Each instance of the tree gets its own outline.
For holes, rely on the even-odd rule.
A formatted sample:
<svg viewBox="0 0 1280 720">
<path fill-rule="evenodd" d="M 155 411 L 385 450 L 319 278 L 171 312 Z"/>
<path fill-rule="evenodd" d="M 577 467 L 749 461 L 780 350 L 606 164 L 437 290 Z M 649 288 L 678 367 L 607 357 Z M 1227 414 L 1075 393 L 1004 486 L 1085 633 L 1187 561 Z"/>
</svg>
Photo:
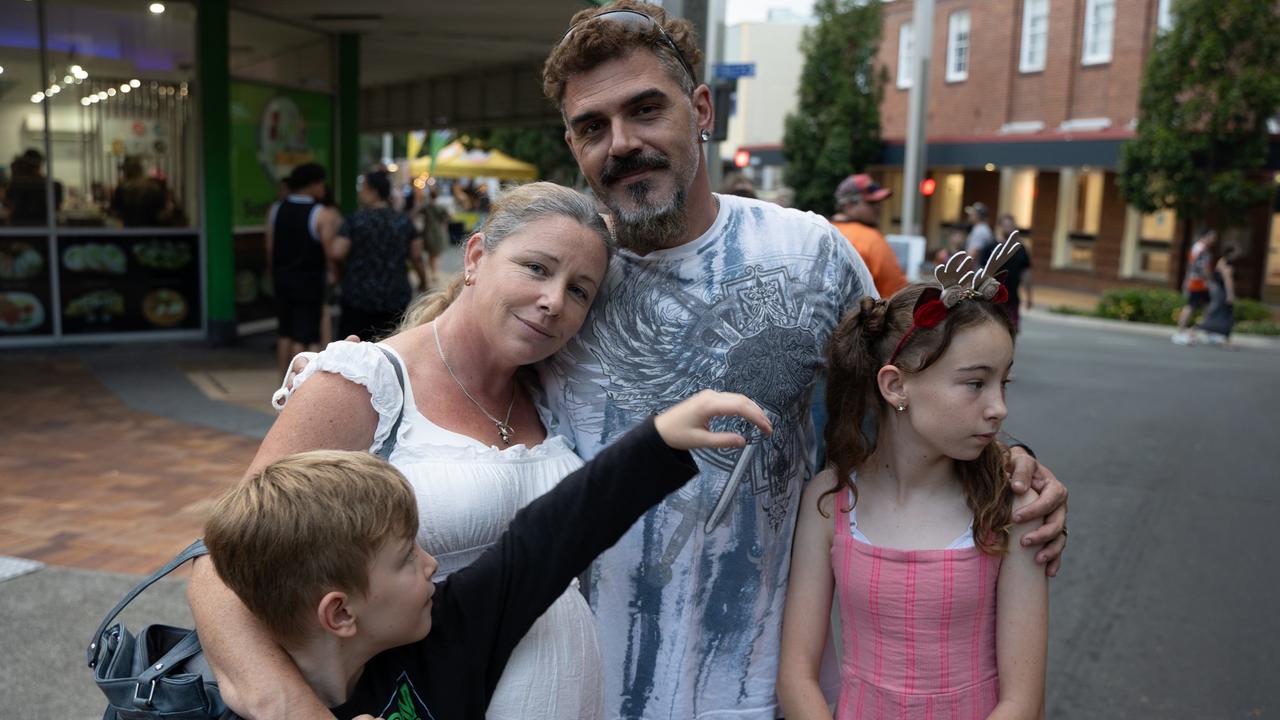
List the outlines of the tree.
<svg viewBox="0 0 1280 720">
<path fill-rule="evenodd" d="M 881 158 L 879 107 L 888 78 L 887 70 L 874 64 L 881 36 L 882 4 L 863 0 L 817 0 L 813 11 L 818 23 L 804 31 L 802 45 L 805 49 L 805 60 L 801 78 L 797 111 L 785 119 L 784 150 L 788 163 L 784 179 L 795 192 L 794 206 L 827 215 L 833 210 L 833 193 L 840 180 Z"/>
<path fill-rule="evenodd" d="M 1280 10 L 1274 0 L 1174 0 L 1174 26 L 1156 38 L 1146 68 L 1141 91 L 1136 136 L 1121 148 L 1118 183 L 1125 200 L 1145 214 L 1172 207 L 1184 221 L 1234 225 L 1244 224 L 1247 210 L 1267 200 L 1273 188 L 1257 176 L 1266 163 L 1268 148 L 1268 122 L 1280 106 Z"/>
<path fill-rule="evenodd" d="M 491 131 L 472 133 L 473 145 L 489 149 L 497 149 L 515 158 L 538 166 L 539 178 L 567 185 L 574 185 L 578 172 L 577 164 L 564 138 L 564 128 L 561 123 L 543 126 L 498 128 Z"/>
</svg>

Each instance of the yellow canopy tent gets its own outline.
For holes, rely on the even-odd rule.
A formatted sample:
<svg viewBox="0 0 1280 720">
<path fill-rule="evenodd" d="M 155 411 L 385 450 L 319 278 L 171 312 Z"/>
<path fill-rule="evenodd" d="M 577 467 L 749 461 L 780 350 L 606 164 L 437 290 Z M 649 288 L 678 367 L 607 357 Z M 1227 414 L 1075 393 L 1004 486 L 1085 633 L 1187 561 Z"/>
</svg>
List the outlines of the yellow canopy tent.
<svg viewBox="0 0 1280 720">
<path fill-rule="evenodd" d="M 429 173 L 437 177 L 455 178 L 476 177 L 493 177 L 498 179 L 531 181 L 537 179 L 538 174 L 536 166 L 513 158 L 498 150 L 484 151 L 466 151 L 460 143 L 455 142 L 441 149 L 437 155 L 434 169 L 431 168 L 431 156 L 415 158 L 410 165 L 413 176 Z"/>
</svg>

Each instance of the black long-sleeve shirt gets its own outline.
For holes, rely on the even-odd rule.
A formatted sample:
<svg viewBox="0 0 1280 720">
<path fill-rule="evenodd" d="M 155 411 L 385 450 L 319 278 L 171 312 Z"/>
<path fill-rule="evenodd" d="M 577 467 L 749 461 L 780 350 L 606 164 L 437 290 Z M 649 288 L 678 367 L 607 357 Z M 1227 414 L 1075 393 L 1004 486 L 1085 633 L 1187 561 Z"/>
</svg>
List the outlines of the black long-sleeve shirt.
<svg viewBox="0 0 1280 720">
<path fill-rule="evenodd" d="M 511 652 L 532 625 L 596 556 L 613 545 L 644 512 L 698 473 L 689 452 L 673 450 L 663 442 L 650 419 L 624 436 L 553 489 L 521 510 L 498 542 L 467 568 L 457 571 L 435 589 L 431 633 L 421 641 L 382 652 L 370 660 L 349 700 L 331 711 L 341 720 L 365 713 L 397 720 L 451 720 L 457 718 L 482 718 Z"/>
</svg>

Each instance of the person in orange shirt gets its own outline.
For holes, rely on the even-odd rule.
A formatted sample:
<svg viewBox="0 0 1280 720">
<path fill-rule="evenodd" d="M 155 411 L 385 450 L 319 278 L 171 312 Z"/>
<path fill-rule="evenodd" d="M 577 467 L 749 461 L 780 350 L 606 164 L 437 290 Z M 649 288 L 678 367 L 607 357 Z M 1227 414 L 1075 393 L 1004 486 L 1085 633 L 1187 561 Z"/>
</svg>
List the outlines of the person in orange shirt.
<svg viewBox="0 0 1280 720">
<path fill-rule="evenodd" d="M 878 229 L 880 211 L 877 204 L 891 195 L 891 191 L 875 183 L 869 174 L 854 174 L 844 179 L 837 188 L 835 193 L 836 215 L 831 218 L 834 225 L 853 245 L 868 267 L 880 296 L 885 299 L 907 284 L 907 280 L 892 249 Z"/>
</svg>

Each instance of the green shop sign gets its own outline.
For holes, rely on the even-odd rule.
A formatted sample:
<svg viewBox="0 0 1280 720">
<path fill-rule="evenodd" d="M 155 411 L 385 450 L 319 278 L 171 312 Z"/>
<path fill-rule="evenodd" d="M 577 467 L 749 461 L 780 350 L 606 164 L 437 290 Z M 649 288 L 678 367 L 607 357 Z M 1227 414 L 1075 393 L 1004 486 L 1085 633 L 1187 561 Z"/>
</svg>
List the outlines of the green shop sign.
<svg viewBox="0 0 1280 720">
<path fill-rule="evenodd" d="M 270 205 L 278 199 L 277 183 L 299 164 L 314 162 L 323 165 L 332 177 L 332 98 L 326 94 L 289 89 L 242 81 L 232 81 L 230 87 L 231 148 L 233 223 L 236 227 L 264 225 Z"/>
</svg>

